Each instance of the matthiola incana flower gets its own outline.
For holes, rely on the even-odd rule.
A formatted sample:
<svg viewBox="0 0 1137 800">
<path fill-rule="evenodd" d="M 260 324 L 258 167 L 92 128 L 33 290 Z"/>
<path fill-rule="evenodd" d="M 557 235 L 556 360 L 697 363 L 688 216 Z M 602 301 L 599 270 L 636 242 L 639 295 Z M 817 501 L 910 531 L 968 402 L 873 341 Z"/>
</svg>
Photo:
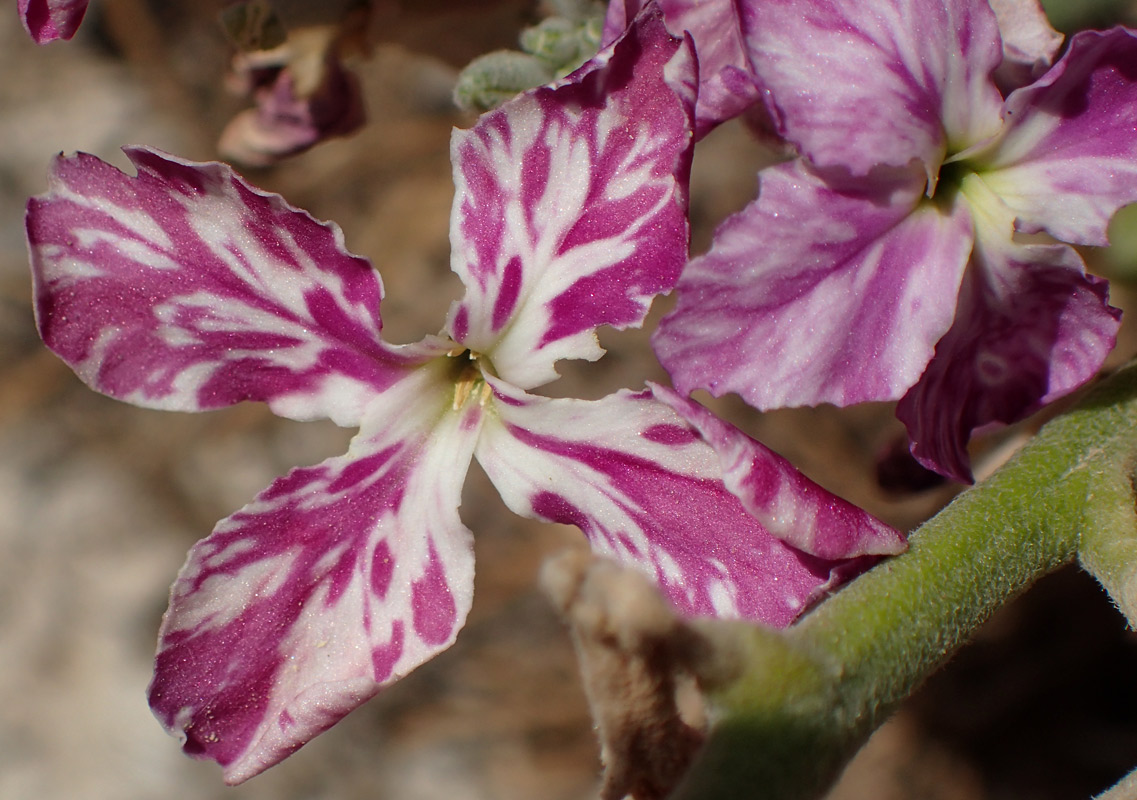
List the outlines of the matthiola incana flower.
<svg viewBox="0 0 1137 800">
<path fill-rule="evenodd" d="M 657 352 L 682 392 L 703 386 L 715 394 L 735 391 L 756 408 L 897 399 L 918 459 L 957 480 L 970 479 L 966 443 L 974 428 L 1013 421 L 1082 384 L 1096 372 L 1114 342 L 1118 312 L 1107 305 L 1105 283 L 1084 273 L 1082 260 L 1069 244 L 1105 245 L 1107 223 L 1115 209 L 1137 198 L 1137 44 L 1132 31 L 1082 32 L 1073 37 L 1064 56 L 1033 83 L 1001 95 L 992 77 L 1004 59 L 995 13 L 983 0 L 889 0 L 867 4 L 809 0 L 756 0 L 743 6 L 747 47 L 754 72 L 768 93 L 782 134 L 800 150 L 801 158 L 761 171 L 758 200 L 720 226 L 710 253 L 692 262 L 679 284 L 679 302 L 654 339 Z M 1015 40 L 1022 61 L 1043 61 L 1053 41 L 1040 26 Z M 1001 2 L 1001 17 L 1012 20 L 1016 4 Z"/>
<path fill-rule="evenodd" d="M 345 251 L 340 231 L 245 183 L 222 164 L 192 164 L 142 147 L 126 150 L 138 173 L 133 178 L 87 154 L 58 160 L 49 193 L 30 202 L 28 221 L 39 325 L 44 339 L 92 387 L 123 400 L 154 408 L 196 411 L 257 399 L 289 419 L 327 418 L 360 429 L 347 453 L 281 477 L 194 547 L 170 594 L 150 696 L 153 710 L 190 753 L 221 762 L 229 782 L 238 782 L 271 765 L 452 642 L 470 609 L 473 572 L 471 535 L 458 518 L 460 491 L 471 458 L 476 456 L 510 508 L 524 516 L 580 526 L 594 549 L 651 574 L 682 613 L 740 617 L 785 626 L 832 584 L 872 562 L 865 554 L 897 552 L 905 546 L 899 534 L 808 482 L 781 459 L 676 393 L 657 386 L 592 401 L 540 397 L 528 391 L 554 379 L 557 359 L 600 357 L 595 327 L 639 325 L 653 295 L 673 285 L 686 255 L 685 198 L 695 71 L 690 53 L 649 10 L 623 39 L 561 85 L 524 94 L 452 138 L 457 190 L 452 219 L 453 267 L 467 288 L 439 335 L 397 347 L 380 337 L 381 284 L 368 262 Z"/>
<path fill-rule="evenodd" d="M 37 44 L 44 44 L 61 39 L 68 40 L 73 37 L 85 14 L 89 0 L 18 0 L 18 11 L 25 28 Z"/>
</svg>

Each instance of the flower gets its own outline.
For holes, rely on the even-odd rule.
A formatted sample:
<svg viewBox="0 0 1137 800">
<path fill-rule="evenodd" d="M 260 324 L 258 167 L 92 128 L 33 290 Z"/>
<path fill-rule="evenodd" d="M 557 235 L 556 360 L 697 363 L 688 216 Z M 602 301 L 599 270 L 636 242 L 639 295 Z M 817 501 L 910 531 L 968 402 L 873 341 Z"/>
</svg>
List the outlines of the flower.
<svg viewBox="0 0 1137 800">
<path fill-rule="evenodd" d="M 657 354 L 683 393 L 702 386 L 715 394 L 736 391 L 755 408 L 900 399 L 898 414 L 908 427 L 913 453 L 925 465 L 962 482 L 971 479 L 965 443 L 976 428 L 1015 421 L 1092 378 L 1114 343 L 1119 313 L 1108 305 L 1106 283 L 1085 273 L 1080 256 L 1064 242 L 1104 246 L 1111 213 L 1137 196 L 1137 42 L 1132 31 L 1083 32 L 1073 36 L 1063 57 L 1033 83 L 1001 96 L 991 75 L 1005 61 L 996 15 L 980 0 L 899 0 L 870 4 L 766 0 L 745 5 L 747 48 L 754 72 L 770 96 L 780 132 L 798 148 L 800 158 L 762 170 L 758 199 L 718 228 L 710 252 L 691 262 L 678 285 L 679 301 L 653 338 Z M 1017 39 L 1025 60 L 1045 59 L 1045 35 Z"/>
<path fill-rule="evenodd" d="M 88 6 L 88 0 L 18 0 L 18 10 L 24 27 L 37 44 L 46 44 L 59 39 L 68 40 L 72 38 L 82 21 Z"/>
<path fill-rule="evenodd" d="M 359 430 L 346 454 L 282 476 L 193 548 L 172 590 L 149 695 L 154 713 L 191 754 L 217 760 L 235 784 L 275 763 L 452 642 L 472 604 L 472 536 L 458 518 L 460 491 L 471 459 L 476 457 L 510 508 L 523 516 L 578 525 L 594 549 L 650 574 L 680 611 L 788 624 L 829 587 L 905 544 L 898 533 L 805 480 L 787 462 L 660 385 L 591 401 L 543 398 L 527 391 L 554 379 L 557 359 L 600 357 L 594 329 L 641 324 L 652 296 L 673 286 L 686 255 L 685 181 L 689 158 L 694 68 L 689 48 L 667 34 L 655 9 L 648 9 L 626 36 L 563 83 L 524 94 L 452 138 L 457 193 L 452 216 L 453 268 L 467 287 L 439 335 L 397 347 L 380 338 L 381 283 L 368 262 L 345 251 L 340 230 L 249 186 L 222 164 L 194 164 L 140 147 L 125 151 L 138 170 L 132 178 L 88 154 L 57 160 L 50 193 L 30 201 L 27 222 L 42 338 L 91 386 L 113 397 L 153 408 L 199 411 L 253 399 L 292 419 L 328 418 Z"/>
</svg>

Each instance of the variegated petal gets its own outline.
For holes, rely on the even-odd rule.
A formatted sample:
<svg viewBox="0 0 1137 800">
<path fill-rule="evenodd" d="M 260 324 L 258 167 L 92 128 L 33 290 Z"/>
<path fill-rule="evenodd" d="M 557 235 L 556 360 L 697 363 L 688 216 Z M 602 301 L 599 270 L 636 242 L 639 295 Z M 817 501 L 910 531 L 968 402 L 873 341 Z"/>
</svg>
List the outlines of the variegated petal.
<svg viewBox="0 0 1137 800">
<path fill-rule="evenodd" d="M 759 80 L 769 89 L 782 118 L 784 135 L 818 166 L 843 165 L 856 174 L 865 174 L 878 164 L 904 166 L 916 158 L 933 180 L 946 153 L 962 151 L 999 131 L 1002 99 L 990 78 L 1003 57 L 995 16 L 985 0 L 878 0 L 874 2 L 848 2 L 844 0 L 765 0 L 743 4 L 751 60 Z"/>
<path fill-rule="evenodd" d="M 677 37 L 688 32 L 694 41 L 699 67 L 699 87 L 695 111 L 696 138 L 700 138 L 720 123 L 737 116 L 761 100 L 761 92 L 751 73 L 743 27 L 743 21 L 738 4 L 724 0 L 659 0 L 658 4 L 664 15 L 668 29 Z M 646 3 L 642 0 L 613 0 L 608 7 L 601 44 L 613 42 L 626 29 L 628 22 Z"/>
<path fill-rule="evenodd" d="M 996 78 L 999 85 L 1011 89 L 1024 85 L 1040 75 L 1051 65 L 1063 42 L 1064 37 L 1050 25 L 1044 10 L 1038 0 L 988 0 L 997 18 L 1003 45 L 1003 60 L 996 72 Z"/>
<path fill-rule="evenodd" d="M 27 225 L 35 285 L 37 320 L 43 340 L 94 389 L 138 405 L 173 410 L 203 410 L 247 400 L 264 400 L 279 414 L 300 419 L 328 417 L 343 425 L 356 425 L 369 398 L 403 376 L 407 366 L 435 355 L 442 344 L 397 348 L 381 342 L 378 307 L 382 294 L 380 280 L 367 261 L 345 251 L 341 230 L 329 223 L 319 223 L 278 196 L 255 190 L 223 164 L 195 164 L 142 147 L 125 151 L 139 172 L 133 178 L 92 156 L 83 154 L 57 160 L 49 193 L 29 202 Z"/>
<path fill-rule="evenodd" d="M 554 380 L 556 361 L 563 358 L 597 359 L 602 353 L 593 330 L 604 323 L 621 328 L 640 324 L 654 295 L 672 288 L 687 255 L 686 180 L 689 164 L 695 72 L 689 47 L 667 34 L 657 10 L 648 9 L 622 39 L 560 85 L 529 92 L 481 118 L 473 130 L 456 132 L 452 144 L 456 189 L 451 228 L 452 266 L 466 284 L 466 296 L 451 307 L 446 330 L 457 342 L 491 357 L 498 376 L 525 389 Z"/>
<path fill-rule="evenodd" d="M 913 454 L 927 467 L 963 483 L 972 480 L 966 445 L 973 431 L 991 423 L 1014 423 L 1049 402 L 1071 392 L 1093 377 L 1114 345 L 1121 313 L 1108 305 L 1107 282 L 1085 274 L 1079 254 L 1066 245 L 1022 244 L 1013 239 L 1013 214 L 975 175 L 965 180 L 964 189 L 972 203 L 978 241 L 961 291 L 956 321 L 939 344 L 925 374 L 899 404 L 897 414 L 907 426 Z"/>
<path fill-rule="evenodd" d="M 790 462 L 695 402 L 663 386 L 649 384 L 652 393 L 682 417 L 718 455 L 724 484 L 771 534 L 798 549 L 817 557 L 832 560 L 868 555 L 890 555 L 904 551 L 907 545 L 904 536 L 859 508 L 819 486 L 796 469 Z"/>
<path fill-rule="evenodd" d="M 440 367 L 430 365 L 389 390 L 372 409 L 347 454 L 281 477 L 246 507 L 224 521 L 193 550 L 172 591 L 170 608 L 164 620 L 149 701 L 159 721 L 183 740 L 186 753 L 221 763 L 228 783 L 238 783 L 276 763 L 380 690 L 450 645 L 464 621 L 472 600 L 473 558 L 471 537 L 456 513 L 482 410 L 477 404 L 452 412 L 453 387 Z"/>
<path fill-rule="evenodd" d="M 1105 246 L 1107 226 L 1116 209 L 1137 199 L 1137 33 L 1120 27 L 1107 32 L 1087 31 L 1074 35 L 1063 58 L 1035 84 L 1012 93 L 1006 101 L 1007 131 L 993 151 L 979 162 L 985 181 L 1017 215 L 1018 229 L 1030 232 L 1044 230 L 1064 242 Z"/>
<path fill-rule="evenodd" d="M 830 403 L 844 405 L 873 400 L 898 399 L 916 382 L 933 353 L 935 344 L 951 325 L 959 283 L 971 246 L 970 221 L 965 211 L 922 201 L 923 175 L 913 169 L 846 181 L 844 186 L 815 174 L 798 160 L 762 170 L 759 199 L 719 227 L 710 253 L 691 261 L 679 283 L 677 306 L 662 322 L 653 339 L 655 351 L 682 394 L 702 387 L 717 396 L 733 391 L 758 409 Z"/>
<path fill-rule="evenodd" d="M 534 397 L 494 380 L 494 413 L 489 414 L 475 455 L 511 509 L 524 516 L 580 527 L 596 551 L 650 574 L 682 614 L 746 619 L 785 627 L 830 588 L 873 563 L 871 557 L 833 562 L 807 555 L 769 533 L 724 485 L 718 458 L 686 420 L 647 391 L 635 393 L 623 391 L 598 401 Z"/>
</svg>

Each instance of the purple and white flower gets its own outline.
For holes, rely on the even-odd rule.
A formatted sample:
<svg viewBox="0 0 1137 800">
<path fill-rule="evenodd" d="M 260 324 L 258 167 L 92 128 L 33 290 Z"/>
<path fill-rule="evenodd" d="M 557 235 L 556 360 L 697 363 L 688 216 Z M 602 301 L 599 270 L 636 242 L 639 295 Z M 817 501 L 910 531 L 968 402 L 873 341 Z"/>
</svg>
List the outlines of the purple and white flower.
<svg viewBox="0 0 1137 800">
<path fill-rule="evenodd" d="M 672 391 L 655 386 L 594 401 L 542 398 L 527 391 L 554 379 L 559 358 L 597 359 L 596 327 L 640 325 L 653 295 L 672 287 L 686 259 L 685 183 L 690 154 L 695 72 L 689 46 L 667 34 L 657 13 L 649 9 L 621 40 L 563 83 L 520 96 L 452 138 L 457 191 L 452 218 L 453 267 L 467 287 L 439 334 L 410 345 L 390 345 L 380 337 L 381 283 L 368 262 L 347 252 L 340 230 L 249 186 L 222 164 L 193 164 L 141 147 L 126 150 L 138 173 L 133 178 L 87 154 L 57 160 L 50 192 L 30 202 L 28 220 L 39 327 L 44 339 L 89 385 L 113 397 L 153 408 L 198 411 L 258 399 L 289 419 L 327 418 L 359 429 L 346 454 L 285 474 L 193 548 L 172 590 L 149 695 L 154 712 L 191 754 L 216 760 L 235 784 L 272 765 L 453 641 L 472 603 L 472 537 L 458 517 L 460 492 L 471 458 L 477 458 L 511 509 L 528 517 L 578 525 L 596 550 L 650 573 L 680 611 L 787 625 L 832 585 L 905 544 L 900 534 L 803 479 L 788 463 Z"/>
<path fill-rule="evenodd" d="M 1126 29 L 1076 34 L 1063 57 L 1033 83 L 1001 96 L 993 75 L 1004 64 L 1036 72 L 1054 50 L 1045 22 L 1013 3 L 996 3 L 1004 20 L 1031 23 L 1013 42 L 1015 61 L 1006 58 L 996 15 L 984 0 L 897 0 L 868 4 L 805 0 L 766 0 L 743 4 L 747 51 L 756 76 L 769 94 L 780 131 L 802 157 L 761 171 L 759 199 L 720 226 L 709 253 L 692 261 L 679 283 L 679 301 L 654 338 L 657 353 L 683 393 L 702 387 L 717 395 L 735 391 L 756 408 L 897 399 L 917 457 L 926 465 L 958 480 L 970 480 L 966 443 L 975 428 L 1016 421 L 1092 378 L 1113 345 L 1120 313 L 1108 305 L 1106 283 L 1085 273 L 1080 256 L 1065 243 L 1104 245 L 1110 215 L 1137 196 L 1137 36 Z"/>
</svg>

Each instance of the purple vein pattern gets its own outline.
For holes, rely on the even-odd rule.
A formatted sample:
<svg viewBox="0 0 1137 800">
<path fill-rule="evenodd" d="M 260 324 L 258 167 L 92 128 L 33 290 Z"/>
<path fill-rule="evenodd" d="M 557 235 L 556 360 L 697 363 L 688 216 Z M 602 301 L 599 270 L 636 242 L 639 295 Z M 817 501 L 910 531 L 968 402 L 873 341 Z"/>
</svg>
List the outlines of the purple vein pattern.
<svg viewBox="0 0 1137 800">
<path fill-rule="evenodd" d="M 580 527 L 595 550 L 651 574 L 678 609 L 685 614 L 757 620 L 780 627 L 790 624 L 809 604 L 850 574 L 863 570 L 876 559 L 848 559 L 853 556 L 901 552 L 905 546 L 902 536 L 858 509 L 814 485 L 772 452 L 721 421 L 721 435 L 748 449 L 752 458 L 737 469 L 742 479 L 790 489 L 780 495 L 776 490 L 748 504 L 752 516 L 725 483 L 717 451 L 721 443 L 705 436 L 683 413 L 698 416 L 709 413 L 660 386 L 637 392 L 622 391 L 599 401 L 552 399 L 525 395 L 493 380 L 499 421 L 486 426 L 475 454 L 511 509 L 522 515 Z M 793 527 L 803 549 L 795 548 L 770 531 Z M 840 508 L 841 519 L 825 516 L 829 508 Z M 837 547 L 827 547 L 826 537 L 842 540 Z"/>
<path fill-rule="evenodd" d="M 221 165 L 198 166 L 140 147 L 125 151 L 139 171 L 135 179 L 87 154 L 57 160 L 50 194 L 29 204 L 37 316 L 44 339 L 90 386 L 119 399 L 148 407 L 175 410 L 203 410 L 250 399 L 267 402 L 276 413 L 296 419 L 331 418 L 342 425 L 357 425 L 369 397 L 390 385 L 421 357 L 421 348 L 395 348 L 378 339 L 381 286 L 368 262 L 345 252 L 338 227 L 318 224 L 277 197 L 254 190 Z"/>
<path fill-rule="evenodd" d="M 448 415 L 450 396 L 438 370 L 424 370 L 378 397 L 348 453 L 313 467 L 296 469 L 272 484 L 247 506 L 225 520 L 193 550 L 174 587 L 163 629 L 149 701 L 160 720 L 183 739 L 186 753 L 209 756 L 226 766 L 227 780 L 237 783 L 279 760 L 380 690 L 452 643 L 471 605 L 474 569 L 471 536 L 456 515 L 462 486 L 477 433 L 478 406 Z"/>
<path fill-rule="evenodd" d="M 690 110 L 695 91 L 693 71 L 670 64 L 675 47 L 663 45 L 671 39 L 661 25 L 651 29 L 632 28 L 621 42 L 626 58 L 600 69 L 594 62 L 556 87 L 537 90 L 483 117 L 476 129 L 454 133 L 452 149 L 457 197 L 451 218 L 452 266 L 466 285 L 467 295 L 451 308 L 447 328 L 454 340 L 478 352 L 493 352 L 498 376 L 526 389 L 554 380 L 556 359 L 601 357 L 594 330 L 601 323 L 621 328 L 641 324 L 653 296 L 674 286 L 683 265 L 687 239 L 686 182 L 690 157 Z M 638 76 L 661 73 L 672 94 L 661 94 Z"/>
</svg>

